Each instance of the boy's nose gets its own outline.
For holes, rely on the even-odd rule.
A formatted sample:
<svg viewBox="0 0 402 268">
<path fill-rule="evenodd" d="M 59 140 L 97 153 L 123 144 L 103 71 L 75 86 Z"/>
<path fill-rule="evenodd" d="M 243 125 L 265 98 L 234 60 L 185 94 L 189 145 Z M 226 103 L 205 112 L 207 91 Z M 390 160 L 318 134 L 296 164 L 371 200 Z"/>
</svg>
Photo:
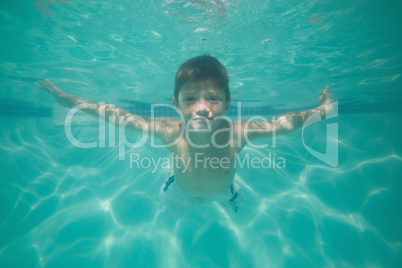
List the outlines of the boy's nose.
<svg viewBox="0 0 402 268">
<path fill-rule="evenodd" d="M 204 117 L 209 115 L 209 110 L 205 102 L 205 100 L 200 100 L 197 104 L 196 111 L 195 111 L 198 116 L 204 116 Z"/>
</svg>

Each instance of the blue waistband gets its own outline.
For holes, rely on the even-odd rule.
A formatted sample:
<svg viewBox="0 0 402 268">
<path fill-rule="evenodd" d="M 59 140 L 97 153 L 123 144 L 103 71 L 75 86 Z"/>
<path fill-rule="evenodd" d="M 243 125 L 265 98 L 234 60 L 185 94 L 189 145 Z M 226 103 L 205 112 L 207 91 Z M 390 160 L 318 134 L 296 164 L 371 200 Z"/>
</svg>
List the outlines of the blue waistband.
<svg viewBox="0 0 402 268">
<path fill-rule="evenodd" d="M 174 174 L 172 174 L 167 181 L 163 190 L 165 191 L 163 192 L 166 192 L 170 184 L 174 182 Z"/>
</svg>

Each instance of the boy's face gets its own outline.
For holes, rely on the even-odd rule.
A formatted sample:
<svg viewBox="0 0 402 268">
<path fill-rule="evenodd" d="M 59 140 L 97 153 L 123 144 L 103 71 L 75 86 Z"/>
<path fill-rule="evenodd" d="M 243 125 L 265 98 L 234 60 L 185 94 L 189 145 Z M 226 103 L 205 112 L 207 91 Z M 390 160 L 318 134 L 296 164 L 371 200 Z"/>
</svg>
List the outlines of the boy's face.
<svg viewBox="0 0 402 268">
<path fill-rule="evenodd" d="M 177 101 L 173 96 L 173 101 L 183 114 L 185 119 L 185 124 L 191 120 L 190 127 L 193 129 L 208 129 L 209 125 L 210 125 L 212 131 L 218 127 L 222 119 L 217 117 L 223 116 L 228 111 L 230 100 L 226 101 L 226 96 L 223 89 L 219 87 L 217 83 L 212 79 L 207 79 L 207 80 L 192 82 L 188 82 L 183 85 L 181 89 Z"/>
</svg>

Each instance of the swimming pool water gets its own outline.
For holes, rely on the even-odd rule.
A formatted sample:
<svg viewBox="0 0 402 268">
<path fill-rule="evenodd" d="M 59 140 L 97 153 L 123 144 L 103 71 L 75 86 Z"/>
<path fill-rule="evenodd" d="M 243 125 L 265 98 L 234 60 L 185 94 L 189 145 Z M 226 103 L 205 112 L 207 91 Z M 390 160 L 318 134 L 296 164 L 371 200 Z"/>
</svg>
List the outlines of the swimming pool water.
<svg viewBox="0 0 402 268">
<path fill-rule="evenodd" d="M 280 1 L 70 1 L 1 1 L 0 104 L 0 267 L 398 267 L 402 264 L 401 153 L 401 49 L 399 1 Z M 237 116 L 236 104 L 242 102 L 242 116 L 263 115 L 267 117 L 316 106 L 319 91 L 329 84 L 339 109 L 338 116 L 277 138 L 276 144 L 260 151 L 247 146 L 240 156 L 262 157 L 270 154 L 285 159 L 286 168 L 238 168 L 236 178 L 247 198 L 237 214 L 231 215 L 214 203 L 196 207 L 178 221 L 164 211 L 158 197 L 160 187 L 169 174 L 168 168 L 146 169 L 130 168 L 130 152 L 152 158 L 169 157 L 167 150 L 151 148 L 150 141 L 140 148 L 126 150 L 126 160 L 119 160 L 119 146 L 109 146 L 84 149 L 72 145 L 66 136 L 64 126 L 65 110 L 39 89 L 36 81 L 47 78 L 68 92 L 86 99 L 113 103 L 130 111 L 148 115 L 151 103 L 171 103 L 174 74 L 180 64 L 188 58 L 209 52 L 224 63 L 229 73 L 233 100 L 229 116 Z M 325 153 L 328 124 L 338 124 L 338 164 L 334 167 L 315 158 L 305 147 Z M 82 142 L 98 141 L 99 129 L 97 120 L 86 115 L 77 115 L 72 124 L 72 134 Z M 161 109 L 156 114 L 173 117 L 172 111 Z M 127 130 L 127 138 L 133 142 L 140 138 Z M 111 127 L 106 126 L 106 139 Z"/>
</svg>

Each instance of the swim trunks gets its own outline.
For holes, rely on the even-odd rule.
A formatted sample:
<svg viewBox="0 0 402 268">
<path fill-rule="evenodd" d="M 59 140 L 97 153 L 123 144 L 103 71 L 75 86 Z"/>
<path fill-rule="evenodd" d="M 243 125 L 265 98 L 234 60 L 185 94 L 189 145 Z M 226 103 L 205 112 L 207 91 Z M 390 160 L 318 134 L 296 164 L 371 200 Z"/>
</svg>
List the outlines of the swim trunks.
<svg viewBox="0 0 402 268">
<path fill-rule="evenodd" d="M 159 196 L 162 202 L 165 206 L 168 211 L 179 216 L 186 214 L 191 207 L 209 202 L 215 201 L 219 203 L 225 207 L 230 207 L 233 212 L 236 213 L 239 205 L 244 199 L 239 185 L 234 181 L 227 192 L 209 197 L 196 197 L 186 193 L 179 189 L 174 178 L 174 174 L 170 175 L 161 187 Z"/>
</svg>

